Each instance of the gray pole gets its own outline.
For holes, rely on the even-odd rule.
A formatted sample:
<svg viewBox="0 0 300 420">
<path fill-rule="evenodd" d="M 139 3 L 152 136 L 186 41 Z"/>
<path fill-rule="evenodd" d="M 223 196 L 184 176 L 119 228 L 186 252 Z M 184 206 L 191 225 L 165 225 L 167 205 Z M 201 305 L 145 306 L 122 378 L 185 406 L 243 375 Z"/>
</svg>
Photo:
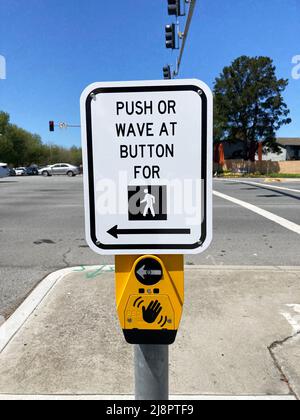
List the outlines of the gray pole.
<svg viewBox="0 0 300 420">
<path fill-rule="evenodd" d="M 136 400 L 148 400 L 165 401 L 169 399 L 169 349 L 167 345 L 135 345 L 135 396 Z"/>
<path fill-rule="evenodd" d="M 177 67 L 174 75 L 177 76 L 179 75 L 179 72 L 184 52 L 188 35 L 190 28 L 194 12 L 196 4 L 196 0 L 190 0 L 189 3 L 190 3 L 188 15 L 186 24 L 184 32 L 182 45 L 180 51 L 179 57 L 177 63 Z"/>
</svg>

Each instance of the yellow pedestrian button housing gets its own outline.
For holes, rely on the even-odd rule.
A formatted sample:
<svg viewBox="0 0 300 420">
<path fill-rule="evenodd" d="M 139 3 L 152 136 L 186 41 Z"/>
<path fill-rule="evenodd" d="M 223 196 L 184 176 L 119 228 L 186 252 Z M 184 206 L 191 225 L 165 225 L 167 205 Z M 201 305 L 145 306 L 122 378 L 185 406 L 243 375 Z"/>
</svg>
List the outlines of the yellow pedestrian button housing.
<svg viewBox="0 0 300 420">
<path fill-rule="evenodd" d="M 120 323 L 123 330 L 126 341 L 131 344 L 172 344 L 175 340 L 182 314 L 184 299 L 184 259 L 182 255 L 162 256 L 160 257 L 147 255 L 142 257 L 132 256 L 116 256 L 116 293 L 117 307 Z"/>
</svg>

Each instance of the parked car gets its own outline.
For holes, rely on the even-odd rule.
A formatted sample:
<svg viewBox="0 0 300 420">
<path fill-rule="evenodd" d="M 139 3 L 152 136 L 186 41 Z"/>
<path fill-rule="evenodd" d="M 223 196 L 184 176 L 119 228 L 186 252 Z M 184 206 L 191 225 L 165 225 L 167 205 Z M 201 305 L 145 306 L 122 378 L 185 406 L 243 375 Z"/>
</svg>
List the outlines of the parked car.
<svg viewBox="0 0 300 420">
<path fill-rule="evenodd" d="M 30 176 L 34 176 L 39 175 L 39 171 L 37 167 L 27 167 L 26 170 L 26 175 Z"/>
<path fill-rule="evenodd" d="M 16 174 L 16 176 L 25 176 L 26 174 L 26 168 L 22 167 L 18 167 L 20 168 L 15 168 L 14 170 Z"/>
<path fill-rule="evenodd" d="M 61 164 L 50 165 L 39 170 L 39 174 L 40 174 L 46 177 L 48 176 L 59 175 L 66 175 L 70 177 L 75 177 L 73 176 L 79 175 L 79 168 L 70 164 L 60 163 Z"/>
<path fill-rule="evenodd" d="M 16 171 L 14 170 L 15 169 L 9 168 L 8 169 L 9 176 L 13 176 L 12 177 L 16 176 Z"/>
</svg>

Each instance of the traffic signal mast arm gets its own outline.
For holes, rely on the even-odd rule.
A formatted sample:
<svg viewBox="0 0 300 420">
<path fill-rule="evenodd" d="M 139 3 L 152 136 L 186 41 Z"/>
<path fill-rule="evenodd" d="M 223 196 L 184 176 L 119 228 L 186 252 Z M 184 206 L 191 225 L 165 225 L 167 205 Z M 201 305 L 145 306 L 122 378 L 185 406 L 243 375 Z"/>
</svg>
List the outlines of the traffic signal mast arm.
<svg viewBox="0 0 300 420">
<path fill-rule="evenodd" d="M 196 0 L 190 0 L 190 5 L 186 24 L 184 32 L 182 35 L 182 43 L 179 56 L 177 63 L 177 67 L 174 76 L 178 76 L 184 52 L 187 39 L 190 28 L 190 27 L 194 13 L 196 2 Z"/>
<path fill-rule="evenodd" d="M 55 131 L 55 127 L 57 127 L 61 129 L 74 128 L 81 128 L 81 125 L 73 125 L 66 123 L 64 123 L 60 122 L 59 124 L 55 124 L 55 122 L 53 121 L 49 121 L 49 130 L 50 132 L 54 132 Z"/>
<path fill-rule="evenodd" d="M 196 3 L 196 0 L 184 0 L 184 5 L 189 4 L 189 9 L 186 23 L 184 33 L 180 32 L 179 28 L 179 24 L 178 19 L 176 24 L 168 25 L 165 27 L 166 43 L 166 48 L 174 50 L 175 48 L 180 50 L 179 56 L 177 60 L 176 69 L 172 75 L 169 64 L 163 68 L 164 79 L 172 79 L 172 76 L 178 76 L 185 48 L 188 35 L 194 12 Z M 177 18 L 186 15 L 184 6 L 184 13 L 181 13 L 181 0 L 168 0 L 168 15 L 175 15 Z M 178 40 L 177 47 L 176 44 L 176 35 Z M 182 41 L 180 47 L 180 40 Z"/>
</svg>

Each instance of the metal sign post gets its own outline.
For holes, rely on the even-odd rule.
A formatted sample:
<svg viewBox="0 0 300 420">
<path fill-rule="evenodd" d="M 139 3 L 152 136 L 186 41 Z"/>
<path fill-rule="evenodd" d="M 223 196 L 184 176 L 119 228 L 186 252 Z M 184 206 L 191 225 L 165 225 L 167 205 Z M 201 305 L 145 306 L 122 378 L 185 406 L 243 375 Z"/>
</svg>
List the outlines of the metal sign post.
<svg viewBox="0 0 300 420">
<path fill-rule="evenodd" d="M 160 401 L 169 399 L 169 349 L 167 345 L 136 345 L 134 350 L 135 376 L 135 396 L 136 400 L 156 400 Z"/>
<path fill-rule="evenodd" d="M 184 264 L 184 259 L 182 255 L 161 256 L 150 256 L 118 256 L 115 261 L 116 267 L 116 292 L 117 308 L 120 322 L 126 341 L 131 344 L 135 344 L 135 394 L 137 400 L 168 400 L 168 357 L 169 352 L 168 345 L 172 344 L 175 340 L 181 317 L 184 299 L 184 278 L 183 274 Z"/>
</svg>

